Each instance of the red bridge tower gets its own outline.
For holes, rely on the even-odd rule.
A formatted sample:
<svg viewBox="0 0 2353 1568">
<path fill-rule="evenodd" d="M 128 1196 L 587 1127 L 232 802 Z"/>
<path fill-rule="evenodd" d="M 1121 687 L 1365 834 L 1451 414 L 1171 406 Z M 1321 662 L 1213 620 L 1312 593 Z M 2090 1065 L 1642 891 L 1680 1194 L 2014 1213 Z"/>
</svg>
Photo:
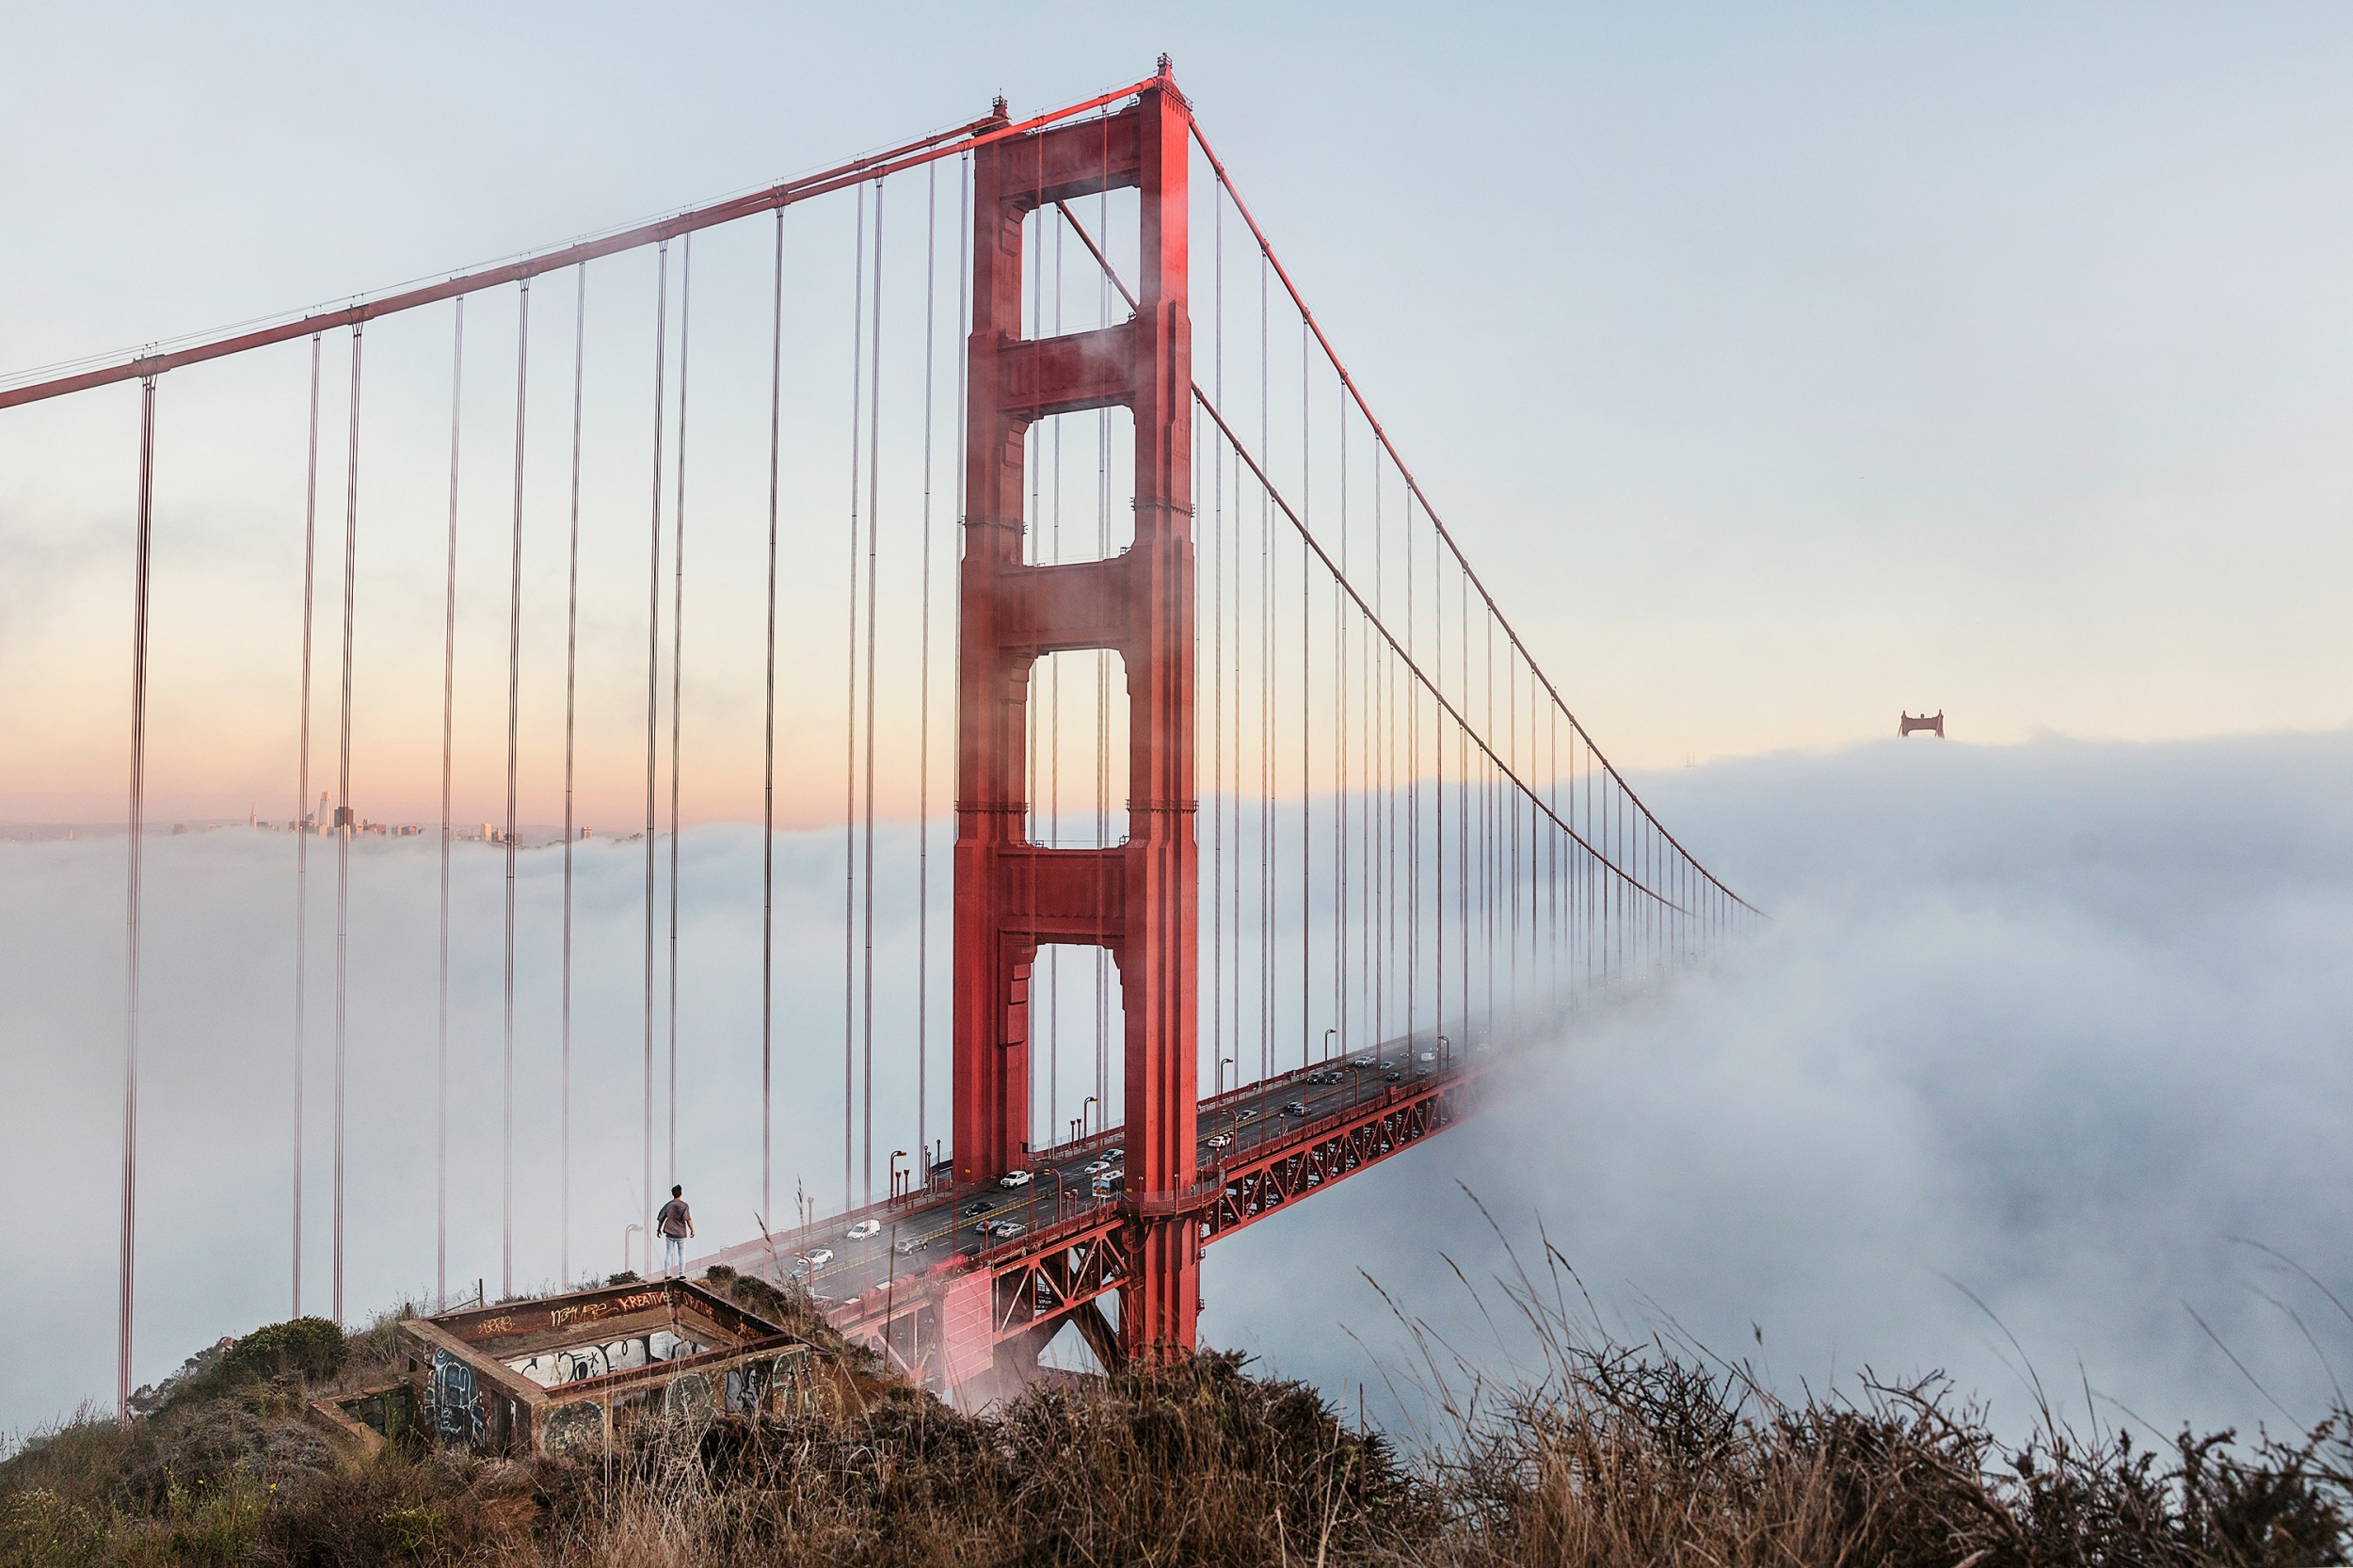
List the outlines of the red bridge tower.
<svg viewBox="0 0 2353 1568">
<path fill-rule="evenodd" d="M 1192 1210 L 1195 1175 L 1196 863 L 1193 736 L 1194 608 L 1188 244 L 1189 111 L 1163 65 L 1157 82 L 1122 112 L 993 142 L 974 152 L 974 300 L 968 360 L 968 482 L 961 585 L 958 832 L 954 861 L 953 1130 L 956 1180 L 987 1180 L 1023 1162 L 1031 1099 L 1028 991 L 1032 963 L 1042 942 L 1104 946 L 1113 956 L 1122 994 L 1129 1274 L 1120 1289 L 1120 1349 L 1128 1359 L 1160 1360 L 1193 1350 L 1198 1304 L 1198 1230 Z M 1114 649 L 1124 661 L 1129 712 L 1128 842 L 1075 851 L 1036 845 L 1026 840 L 1026 745 L 1032 668 L 1043 653 Z M 1116 406 L 1130 408 L 1134 423 L 1134 541 L 1127 553 L 1096 562 L 1035 567 L 1023 562 L 1025 439 L 1030 424 L 1055 414 Z M 1139 311 L 1126 325 L 1053 338 L 1022 335 L 1023 218 L 1049 203 L 1131 185 L 1141 192 Z"/>
</svg>

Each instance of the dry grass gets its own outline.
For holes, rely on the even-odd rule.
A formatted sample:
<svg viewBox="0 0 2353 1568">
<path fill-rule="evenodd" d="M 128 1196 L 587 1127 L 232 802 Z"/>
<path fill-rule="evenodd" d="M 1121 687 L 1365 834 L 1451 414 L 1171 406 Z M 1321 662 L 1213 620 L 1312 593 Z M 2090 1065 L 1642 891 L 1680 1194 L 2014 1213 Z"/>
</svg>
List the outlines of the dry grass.
<svg viewBox="0 0 2353 1568">
<path fill-rule="evenodd" d="M 1551 1257 L 1541 1288 L 1521 1275 L 1504 1290 L 1537 1351 L 1525 1373 L 1501 1385 L 1423 1330 L 1418 1372 L 1442 1421 L 1409 1455 L 1353 1430 L 1309 1387 L 1249 1376 L 1238 1356 L 1207 1354 L 1175 1368 L 1045 1386 L 982 1416 L 963 1414 L 865 1369 L 862 1408 L 820 1419 L 719 1419 L 699 1429 L 658 1428 L 611 1464 L 388 1456 L 360 1464 L 338 1462 L 296 1414 L 308 1385 L 297 1367 L 171 1405 L 125 1430 L 87 1411 L 0 1466 L 0 1565 L 486 1563 L 535 1568 L 733 1568 L 749 1564 L 1006 1565 L 1432 1565 L 1435 1568 L 2307 1568 L 2342 1560 L 2346 1544 L 2347 1455 L 2341 1427 L 2239 1449 L 2222 1433 L 2151 1450 L 2113 1432 L 2080 1439 L 2049 1416 L 2025 1449 L 2006 1449 L 1942 1384 L 1865 1384 L 1852 1399 L 1775 1400 L 1748 1370 L 1667 1335 L 1641 1348 L 1611 1343 L 1572 1314 L 1574 1276 Z M 360 1334 L 335 1378 L 367 1377 L 376 1341 Z"/>
</svg>

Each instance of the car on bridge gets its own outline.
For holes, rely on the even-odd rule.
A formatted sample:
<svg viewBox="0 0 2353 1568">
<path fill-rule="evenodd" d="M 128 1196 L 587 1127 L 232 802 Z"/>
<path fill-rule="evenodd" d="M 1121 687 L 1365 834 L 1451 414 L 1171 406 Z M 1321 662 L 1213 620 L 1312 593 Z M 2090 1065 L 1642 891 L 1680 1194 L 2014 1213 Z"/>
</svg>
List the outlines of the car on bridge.
<svg viewBox="0 0 2353 1568">
<path fill-rule="evenodd" d="M 929 1238 L 901 1239 L 893 1243 L 893 1252 L 899 1256 L 910 1256 L 922 1251 L 929 1245 Z"/>
<path fill-rule="evenodd" d="M 1257 1119 L 1260 1113 L 1257 1108 L 1243 1108 L 1237 1114 L 1235 1118 L 1237 1124 L 1249 1122 Z"/>
<path fill-rule="evenodd" d="M 1015 1169 L 1007 1172 L 999 1177 L 998 1184 L 1002 1189 L 1016 1189 L 1029 1185 L 1033 1179 L 1033 1173 L 1026 1169 Z"/>
<path fill-rule="evenodd" d="M 1304 1118 L 1307 1115 L 1307 1108 L 1302 1101 L 1294 1100 L 1281 1107 L 1281 1113 L 1287 1116 Z"/>
<path fill-rule="evenodd" d="M 1004 1240 L 1019 1237 L 1026 1232 L 1027 1226 L 1020 1222 L 1006 1220 L 991 1223 L 986 1228 L 987 1234 L 994 1239 Z"/>
<path fill-rule="evenodd" d="M 821 1270 L 832 1264 L 835 1259 L 835 1254 L 829 1249 L 818 1246 L 803 1256 L 803 1259 L 812 1271 Z"/>
<path fill-rule="evenodd" d="M 881 1223 L 877 1220 L 870 1218 L 856 1223 L 850 1226 L 846 1233 L 846 1240 L 854 1241 L 866 1240 L 879 1234 L 882 1228 Z"/>
<path fill-rule="evenodd" d="M 1205 1140 L 1206 1145 L 1211 1148 L 1225 1148 L 1234 1144 L 1235 1139 L 1232 1133 L 1216 1133 Z"/>
<path fill-rule="evenodd" d="M 1383 1081 L 1394 1083 L 1401 1081 L 1403 1075 L 1401 1069 L 1391 1068 L 1383 1073 Z"/>
<path fill-rule="evenodd" d="M 962 1213 L 968 1218 L 987 1213 L 993 1205 L 985 1198 L 977 1198 L 963 1205 Z"/>
<path fill-rule="evenodd" d="M 1098 1159 L 1083 1166 L 1084 1175 L 1096 1176 L 1108 1171 L 1112 1168 L 1112 1162 L 1105 1159 Z"/>
</svg>

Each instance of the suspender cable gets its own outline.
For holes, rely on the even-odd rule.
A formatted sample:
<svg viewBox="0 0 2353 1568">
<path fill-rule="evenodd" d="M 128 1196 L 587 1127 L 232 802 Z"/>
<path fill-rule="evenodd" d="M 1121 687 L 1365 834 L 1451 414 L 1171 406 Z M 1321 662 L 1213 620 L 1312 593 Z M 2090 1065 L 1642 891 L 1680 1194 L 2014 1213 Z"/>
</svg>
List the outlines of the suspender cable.
<svg viewBox="0 0 2353 1568">
<path fill-rule="evenodd" d="M 134 624 L 127 832 L 125 1082 L 121 1156 L 118 1349 L 118 1418 L 128 1422 L 134 1349 L 137 1121 L 139 1075 L 142 872 L 144 824 L 144 785 L 152 534 L 155 377 L 142 377 L 135 548 Z"/>
<path fill-rule="evenodd" d="M 352 330 L 351 389 L 347 445 L 347 478 L 338 804 L 336 815 L 337 884 L 335 985 L 336 1005 L 333 1152 L 333 1253 L 332 1312 L 338 1324 L 344 1320 L 344 1119 L 346 1076 L 349 847 L 355 821 L 351 806 L 350 784 L 356 579 L 356 541 L 359 498 L 359 448 L 363 328 L 356 324 Z"/>
<path fill-rule="evenodd" d="M 670 772 L 667 989 L 667 1081 L 665 1093 L 668 1182 L 678 1183 L 678 984 L 680 897 L 680 778 L 682 749 L 682 622 L 683 551 L 687 463 L 687 420 L 691 315 L 692 233 L 684 240 L 681 268 L 680 368 L 672 562 L 674 582 Z"/>
<path fill-rule="evenodd" d="M 972 230 L 969 207 L 971 199 L 970 160 L 968 154 L 959 167 L 957 328 L 958 357 L 956 428 L 960 434 L 966 427 L 968 387 L 965 368 L 968 360 L 969 323 L 968 292 L 970 286 L 969 246 Z M 961 529 L 966 510 L 966 468 L 962 461 L 951 464 L 955 476 L 955 513 Z M 952 595 L 953 624 L 952 646 L 961 647 L 962 594 Z"/>
<path fill-rule="evenodd" d="M 1420 503 L 1439 538 L 1452 553 L 1459 568 L 1478 590 L 1484 604 L 1496 616 L 1513 648 L 1529 660 L 1535 678 L 1544 685 L 1548 699 L 1567 712 L 1558 691 L 1537 667 L 1513 626 L 1501 616 L 1501 610 L 1428 501 L 1367 400 L 1309 311 L 1300 291 L 1279 261 L 1273 257 L 1271 244 L 1233 185 L 1230 176 L 1196 121 L 1189 121 L 1192 135 L 1212 168 L 1217 184 L 1257 240 L 1264 257 L 1280 276 L 1307 329 L 1311 331 L 1338 379 L 1344 392 L 1365 417 L 1377 441 L 1396 464 L 1405 485 Z M 1648 811 L 1647 808 L 1628 791 L 1631 808 L 1648 819 L 1677 855 L 1699 865 Z M 1698 870 L 1714 887 L 1746 909 L 1753 910 L 1701 866 Z M 1593 760 L 1609 772 L 1617 789 L 1627 790 L 1625 782 L 1594 747 Z M 1568 714 L 1581 736 L 1584 732 L 1572 712 Z"/>
<path fill-rule="evenodd" d="M 936 283 L 936 163 L 928 167 L 922 418 L 922 493 L 920 532 L 920 588 L 919 621 L 919 673 L 918 949 L 916 1051 L 919 1169 L 910 1178 L 917 1187 L 928 1182 L 931 1160 L 927 1143 L 928 1052 L 928 983 L 929 704 L 931 656 L 932 508 Z"/>
<path fill-rule="evenodd" d="M 513 1262 L 514 988 L 518 837 L 518 783 L 522 548 L 530 280 L 525 278 L 519 286 L 515 440 L 513 482 L 504 856 L 503 978 L 503 1032 L 502 1297 L 513 1297 Z"/>
<path fill-rule="evenodd" d="M 437 1308 L 447 1302 L 447 1111 L 454 707 L 455 610 L 457 574 L 457 531 L 459 502 L 463 310 L 465 301 L 462 296 L 454 304 L 450 469 L 445 579 L 445 637 L 440 811 L 439 843 L 439 921 L 437 979 L 437 1209 L 435 1298 Z"/>
<path fill-rule="evenodd" d="M 303 1164 L 307 1046 L 307 917 L 309 823 L 309 779 L 314 588 L 318 428 L 321 383 L 321 334 L 312 336 L 307 470 L 304 518 L 304 587 L 296 811 L 297 842 L 295 936 L 295 1011 L 293 1120 L 292 1317 L 302 1317 Z"/>
<path fill-rule="evenodd" d="M 872 374 L 870 378 L 869 481 L 867 528 L 865 690 L 862 959 L 862 1083 L 861 1087 L 863 1203 L 872 1204 L 873 946 L 874 901 L 875 690 L 879 504 L 879 464 L 883 239 L 882 209 L 883 181 L 874 184 Z"/>
<path fill-rule="evenodd" d="M 1301 1033 L 1303 1068 L 1310 1060 L 1313 1028 L 1310 1015 L 1312 944 L 1311 712 L 1311 609 L 1312 566 L 1309 559 L 1309 544 L 1302 529 L 1301 714 L 1300 754 L 1302 764 L 1301 824 L 1302 949 Z M 1305 332 L 1303 323 L 1302 343 L 1302 467 L 1301 513 L 1304 518 L 1311 513 L 1311 486 L 1310 417 Z"/>
<path fill-rule="evenodd" d="M 760 1033 L 761 1069 L 761 1197 L 759 1223 L 765 1228 L 773 1214 L 772 1194 L 774 887 L 776 677 L 778 505 L 780 461 L 781 324 L 784 234 L 783 211 L 776 212 L 772 320 L 771 442 L 767 529 L 767 603 L 763 737 L 763 799 Z"/>
<path fill-rule="evenodd" d="M 642 1245 L 645 1272 L 650 1276 L 655 1207 L 651 1166 L 653 1089 L 659 687 L 659 600 L 662 526 L 664 376 L 666 365 L 667 240 L 657 250 L 657 299 L 649 542 L 648 686 L 646 757 L 645 851 L 641 1195 L 644 1222 Z"/>
<path fill-rule="evenodd" d="M 1220 1094 L 1226 1088 L 1226 456 L 1215 441 L 1209 451 L 1217 469 L 1209 479 L 1209 1068 Z M 1209 246 L 1209 285 L 1215 304 L 1209 310 L 1211 352 L 1209 380 L 1223 403 L 1226 395 L 1226 204 L 1211 200 L 1213 244 Z M 1236 707 L 1243 694 L 1238 686 Z"/>
<path fill-rule="evenodd" d="M 568 1263 L 569 1216 L 569 1122 L 571 1080 L 571 1022 L 574 843 L 576 837 L 574 800 L 579 533 L 583 408 L 584 387 L 584 302 L 586 263 L 576 267 L 575 380 L 570 466 L 566 671 L 563 888 L 560 1023 L 559 1281 L 567 1287 L 572 1282 Z"/>
<path fill-rule="evenodd" d="M 845 869 L 843 1006 L 843 1209 L 854 1208 L 856 990 L 856 801 L 857 746 L 857 648 L 859 558 L 859 460 L 863 454 L 862 436 L 864 350 L 865 184 L 857 186 L 854 270 L 852 424 L 846 645 L 844 859 Z"/>
<path fill-rule="evenodd" d="M 670 1013 L 670 1082 L 663 1096 L 670 1120 L 670 1182 L 678 1182 L 678 774 L 684 724 L 684 680 L 687 676 L 687 359 L 694 322 L 694 235 L 689 233 L 678 273 L 678 498 L 670 508 L 670 979 L 667 997 Z"/>
</svg>

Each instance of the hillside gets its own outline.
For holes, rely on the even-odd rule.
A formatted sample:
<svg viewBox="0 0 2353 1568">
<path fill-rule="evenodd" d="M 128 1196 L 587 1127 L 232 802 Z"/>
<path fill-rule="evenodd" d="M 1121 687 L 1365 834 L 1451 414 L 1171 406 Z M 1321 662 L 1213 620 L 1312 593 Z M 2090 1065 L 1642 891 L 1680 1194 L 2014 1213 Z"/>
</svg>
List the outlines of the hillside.
<svg viewBox="0 0 2353 1568">
<path fill-rule="evenodd" d="M 1180 1368 L 1046 1384 L 982 1415 L 962 1414 L 894 1379 L 836 1336 L 824 1347 L 852 1375 L 835 1407 L 793 1417 L 728 1416 L 652 1425 L 609 1459 L 483 1459 L 394 1443 L 363 1456 L 305 1414 L 313 1395 L 365 1386 L 392 1365 L 399 1313 L 349 1338 L 317 1319 L 267 1326 L 201 1355 L 128 1427 L 88 1413 L 41 1434 L 0 1466 L 0 1564 L 1875 1564 L 1982 1568 L 2133 1564 L 2312 1567 L 2341 1560 L 2348 1540 L 2347 1450 L 2341 1423 L 2287 1443 L 2188 1435 L 2157 1451 L 2115 1433 L 2087 1441 L 2047 1425 L 2022 1449 L 2007 1449 L 1934 1382 L 1791 1405 L 1770 1400 L 1736 1368 L 1673 1352 L 1550 1336 L 1546 1374 L 1457 1403 L 1442 1438 L 1410 1452 L 1353 1428 L 1310 1387 L 1253 1375 L 1240 1355 L 1206 1353 Z M 828 1335 L 800 1304 L 751 1280 L 712 1282 L 746 1308 Z"/>
</svg>

